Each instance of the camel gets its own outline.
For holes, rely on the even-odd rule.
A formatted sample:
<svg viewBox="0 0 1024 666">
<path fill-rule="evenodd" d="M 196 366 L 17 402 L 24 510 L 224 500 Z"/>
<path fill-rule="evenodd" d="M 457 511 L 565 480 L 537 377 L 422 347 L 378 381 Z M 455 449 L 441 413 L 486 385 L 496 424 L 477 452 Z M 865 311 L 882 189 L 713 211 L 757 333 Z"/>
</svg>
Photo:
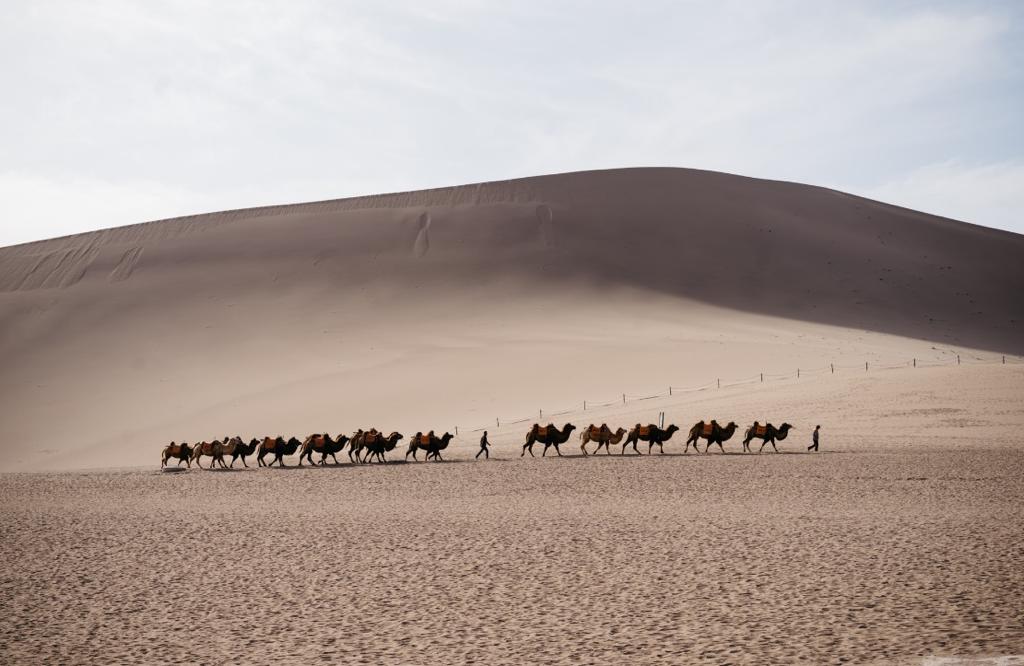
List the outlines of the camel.
<svg viewBox="0 0 1024 666">
<path fill-rule="evenodd" d="M 749 442 L 754 438 L 762 439 L 762 444 L 759 450 L 760 454 L 766 444 L 770 442 L 775 452 L 779 452 L 775 444 L 776 439 L 780 441 L 784 440 L 788 435 L 789 430 L 796 428 L 788 423 L 783 423 L 781 427 L 776 428 L 770 423 L 763 425 L 759 424 L 755 421 L 753 425 L 747 429 L 743 443 L 744 452 L 749 452 Z"/>
<path fill-rule="evenodd" d="M 686 449 L 684 453 L 688 450 L 689 444 L 693 443 L 696 452 L 699 452 L 698 445 L 698 441 L 701 437 L 707 440 L 705 454 L 712 444 L 718 444 L 722 453 L 724 454 L 723 442 L 728 441 L 733 435 L 738 425 L 730 420 L 729 424 L 723 427 L 715 419 L 709 422 L 701 421 L 696 424 L 690 429 Z"/>
<path fill-rule="evenodd" d="M 328 433 L 309 435 L 301 445 L 299 461 L 298 465 L 302 466 L 303 456 L 313 465 L 312 453 L 315 451 L 321 454 L 320 465 L 326 465 L 326 458 L 329 454 L 334 460 L 335 465 L 340 464 L 334 454 L 343 450 L 349 441 L 348 437 L 341 435 L 336 440 L 332 439 Z"/>
<path fill-rule="evenodd" d="M 622 446 L 621 454 L 624 454 L 627 445 L 632 444 L 635 451 L 640 454 L 637 448 L 638 441 L 646 441 L 649 445 L 648 455 L 651 453 L 654 445 L 658 445 L 662 455 L 663 453 L 663 443 L 669 440 L 672 436 L 679 428 L 675 424 L 670 424 L 667 428 L 663 429 L 654 424 L 649 424 L 645 426 L 638 423 L 630 431 L 628 437 Z"/>
<path fill-rule="evenodd" d="M 192 460 L 197 463 L 198 467 L 202 468 L 201 461 L 201 456 L 210 456 L 212 460 L 208 469 L 214 469 L 218 462 L 222 468 L 228 468 L 223 459 L 224 449 L 224 445 L 222 441 L 216 439 L 211 442 L 205 442 L 198 443 L 193 447 Z"/>
<path fill-rule="evenodd" d="M 589 455 L 586 449 L 586 444 L 592 441 L 597 442 L 597 447 L 593 453 L 597 454 L 602 446 L 606 448 L 606 454 L 610 454 L 609 444 L 618 444 L 626 433 L 627 431 L 621 427 L 613 434 L 607 424 L 602 424 L 599 428 L 590 423 L 590 426 L 581 431 L 580 437 L 581 441 L 581 449 L 585 455 Z"/>
<path fill-rule="evenodd" d="M 386 438 L 379 434 L 371 441 L 367 440 L 362 447 L 366 450 L 362 462 L 366 463 L 376 457 L 380 463 L 387 463 L 384 454 L 393 450 L 397 447 L 398 443 L 405 436 L 395 431 L 394 431 Z"/>
<path fill-rule="evenodd" d="M 565 424 L 560 432 L 552 423 L 545 426 L 541 426 L 535 423 L 530 430 L 527 435 L 526 441 L 523 446 L 521 457 L 528 451 L 534 457 L 532 448 L 535 442 L 543 443 L 545 446 L 542 457 L 546 456 L 546 452 L 550 446 L 554 446 L 557 454 L 561 456 L 559 445 L 566 442 L 576 426 L 570 423 Z"/>
<path fill-rule="evenodd" d="M 271 467 L 276 461 L 280 467 L 285 467 L 283 457 L 293 455 L 301 445 L 300 441 L 294 437 L 290 437 L 286 442 L 280 435 L 274 438 L 265 437 L 260 444 L 257 459 L 260 466 L 264 466 Z M 264 460 L 265 456 L 270 453 L 274 453 L 274 459 L 268 465 Z"/>
<path fill-rule="evenodd" d="M 259 444 L 259 440 L 253 438 L 247 446 L 240 437 L 236 436 L 227 440 L 223 447 L 223 455 L 230 455 L 231 459 L 230 468 L 233 468 L 233 464 L 237 459 L 241 458 L 244 466 L 248 467 L 246 461 L 246 456 L 254 454 Z"/>
<path fill-rule="evenodd" d="M 406 454 L 406 460 L 411 453 L 415 461 L 417 458 L 417 450 L 423 450 L 426 454 L 425 459 L 430 461 L 431 457 L 444 461 L 439 452 L 447 447 L 451 440 L 454 436 L 447 432 L 439 439 L 432 430 L 427 433 L 417 432 L 415 436 L 411 439 Z"/>
<path fill-rule="evenodd" d="M 361 429 L 357 430 L 353 435 L 350 441 L 348 454 L 352 462 L 363 462 L 364 450 L 368 444 L 376 444 L 378 438 L 383 438 L 383 434 L 379 432 L 376 428 L 365 431 Z"/>
<path fill-rule="evenodd" d="M 171 443 L 162 450 L 161 457 L 161 468 L 164 468 L 170 458 L 178 458 L 177 466 L 180 466 L 181 462 L 185 462 L 190 469 L 191 465 L 191 457 L 194 450 L 185 441 L 179 445 L 172 441 Z"/>
</svg>

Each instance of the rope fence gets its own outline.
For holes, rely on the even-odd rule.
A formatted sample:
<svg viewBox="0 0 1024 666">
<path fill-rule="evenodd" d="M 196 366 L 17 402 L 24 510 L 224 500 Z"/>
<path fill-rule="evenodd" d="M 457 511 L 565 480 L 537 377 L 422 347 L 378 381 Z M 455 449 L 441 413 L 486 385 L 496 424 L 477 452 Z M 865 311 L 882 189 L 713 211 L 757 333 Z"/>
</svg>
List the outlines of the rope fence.
<svg viewBox="0 0 1024 666">
<path fill-rule="evenodd" d="M 759 373 L 752 377 L 723 382 L 720 378 L 698 386 L 682 387 L 671 385 L 664 391 L 640 395 L 622 393 L 618 399 L 599 402 L 587 400 L 581 401 L 582 408 L 574 407 L 556 411 L 539 409 L 535 416 L 508 418 L 495 417 L 493 424 L 475 428 L 455 427 L 455 434 L 480 432 L 493 428 L 498 430 L 508 427 L 581 412 L 678 395 L 782 380 L 801 379 L 807 376 L 816 377 L 835 374 L 839 371 L 857 371 L 868 374 L 873 371 L 957 366 L 962 365 L 1024 365 L 1024 358 L 1007 355 L 1001 355 L 991 358 L 975 355 L 963 355 L 951 352 L 945 359 L 912 359 L 900 363 L 876 364 L 866 361 L 862 364 L 841 365 L 833 363 L 823 366 L 808 368 L 799 368 L 794 371 L 779 373 Z"/>
</svg>

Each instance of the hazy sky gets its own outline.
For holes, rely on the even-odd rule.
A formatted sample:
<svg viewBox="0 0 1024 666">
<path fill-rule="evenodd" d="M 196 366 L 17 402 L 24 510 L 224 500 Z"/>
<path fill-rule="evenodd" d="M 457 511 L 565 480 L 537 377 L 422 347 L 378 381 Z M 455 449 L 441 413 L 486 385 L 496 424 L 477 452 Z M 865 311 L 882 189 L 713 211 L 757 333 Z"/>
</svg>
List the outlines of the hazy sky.
<svg viewBox="0 0 1024 666">
<path fill-rule="evenodd" d="M 391 2 L 61 2 L 4 0 L 0 16 L 0 245 L 195 212 L 439 186 L 584 169 L 632 166 L 684 166 L 823 185 L 967 221 L 1024 233 L 1024 2 L 631 2 L 425 1 Z"/>
</svg>

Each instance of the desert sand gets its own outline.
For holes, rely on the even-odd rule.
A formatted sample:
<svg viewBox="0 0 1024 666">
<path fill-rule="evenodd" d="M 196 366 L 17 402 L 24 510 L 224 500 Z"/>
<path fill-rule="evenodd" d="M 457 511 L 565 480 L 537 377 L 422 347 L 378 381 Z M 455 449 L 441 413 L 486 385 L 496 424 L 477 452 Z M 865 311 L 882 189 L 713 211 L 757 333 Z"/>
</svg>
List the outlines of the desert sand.
<svg viewBox="0 0 1024 666">
<path fill-rule="evenodd" d="M 489 462 L 472 462 L 475 449 L 463 445 L 445 453 L 450 462 L 163 474 L 153 469 L 1 475 L 4 622 L 0 631 L 0 661 L 7 663 L 602 663 L 921 663 L 922 656 L 1020 655 L 1024 646 L 1023 456 L 1021 451 L 1023 367 L 996 365 L 905 370 L 717 391 L 661 404 L 671 420 L 694 419 L 696 414 L 779 415 L 801 424 L 776 454 L 740 455 L 738 441 L 726 443 L 728 454 L 682 455 L 682 439 L 671 439 L 663 456 L 581 456 L 577 446 L 563 447 L 563 458 L 519 458 L 521 437 L 500 438 Z M 822 453 L 806 453 L 809 422 L 823 422 Z M 607 415 L 611 423 L 642 420 L 646 411 Z"/>
<path fill-rule="evenodd" d="M 552 176 L 380 196 L 213 213 L 0 248 L 0 596 L 7 621 L 0 628 L 0 663 L 822 663 L 917 663 L 929 656 L 1024 655 L 1022 536 L 1024 392 L 1024 237 L 911 211 L 821 188 L 682 169 L 628 169 Z M 168 441 L 352 431 L 370 427 L 404 432 L 460 430 L 442 463 L 402 463 L 405 441 L 389 457 L 393 464 L 290 468 L 159 471 L 159 451 Z M 685 429 L 698 420 L 791 422 L 797 427 L 776 453 L 742 454 L 739 434 L 720 453 L 684 454 L 682 432 L 665 444 L 665 455 L 583 456 L 575 432 L 556 457 L 519 457 L 526 430 L 532 421 L 619 426 L 656 422 L 660 413 Z M 473 460 L 483 428 L 494 444 L 491 461 Z M 815 423 L 822 423 L 822 452 L 805 450 Z"/>
</svg>

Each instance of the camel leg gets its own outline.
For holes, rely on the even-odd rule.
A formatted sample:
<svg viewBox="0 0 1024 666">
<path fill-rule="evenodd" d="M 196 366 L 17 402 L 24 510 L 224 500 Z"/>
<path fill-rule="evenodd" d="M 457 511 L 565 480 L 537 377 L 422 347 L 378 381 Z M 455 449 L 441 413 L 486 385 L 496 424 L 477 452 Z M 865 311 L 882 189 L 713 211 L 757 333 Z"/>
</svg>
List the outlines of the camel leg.
<svg viewBox="0 0 1024 666">
<path fill-rule="evenodd" d="M 584 456 L 588 455 L 586 448 L 586 443 L 588 442 L 583 442 L 581 445 L 581 451 L 583 452 Z M 600 443 L 598 443 L 598 447 L 595 451 L 595 453 L 599 451 L 600 449 Z"/>
<path fill-rule="evenodd" d="M 648 455 L 650 455 L 652 451 L 654 443 L 653 441 L 649 441 L 649 450 Z"/>
<path fill-rule="evenodd" d="M 759 454 L 763 452 L 763 449 L 767 442 L 767 440 L 764 440 L 761 445 L 758 452 Z"/>
<path fill-rule="evenodd" d="M 659 441 L 658 443 L 660 451 L 660 454 L 664 455 L 663 446 L 663 442 L 661 442 Z"/>
<path fill-rule="evenodd" d="M 542 455 L 542 457 L 545 457 L 550 444 L 546 443 L 545 442 L 544 449 Z"/>
<path fill-rule="evenodd" d="M 562 454 L 560 453 L 559 444 L 555 443 L 557 444 L 553 444 L 554 447 L 558 456 L 562 458 Z"/>
<path fill-rule="evenodd" d="M 770 442 L 772 446 L 775 453 L 778 453 L 778 450 L 775 444 L 775 442 L 773 438 Z"/>
<path fill-rule="evenodd" d="M 638 442 L 634 440 L 633 445 L 634 450 L 638 455 L 642 455 L 640 451 L 638 450 L 637 445 Z"/>
</svg>

